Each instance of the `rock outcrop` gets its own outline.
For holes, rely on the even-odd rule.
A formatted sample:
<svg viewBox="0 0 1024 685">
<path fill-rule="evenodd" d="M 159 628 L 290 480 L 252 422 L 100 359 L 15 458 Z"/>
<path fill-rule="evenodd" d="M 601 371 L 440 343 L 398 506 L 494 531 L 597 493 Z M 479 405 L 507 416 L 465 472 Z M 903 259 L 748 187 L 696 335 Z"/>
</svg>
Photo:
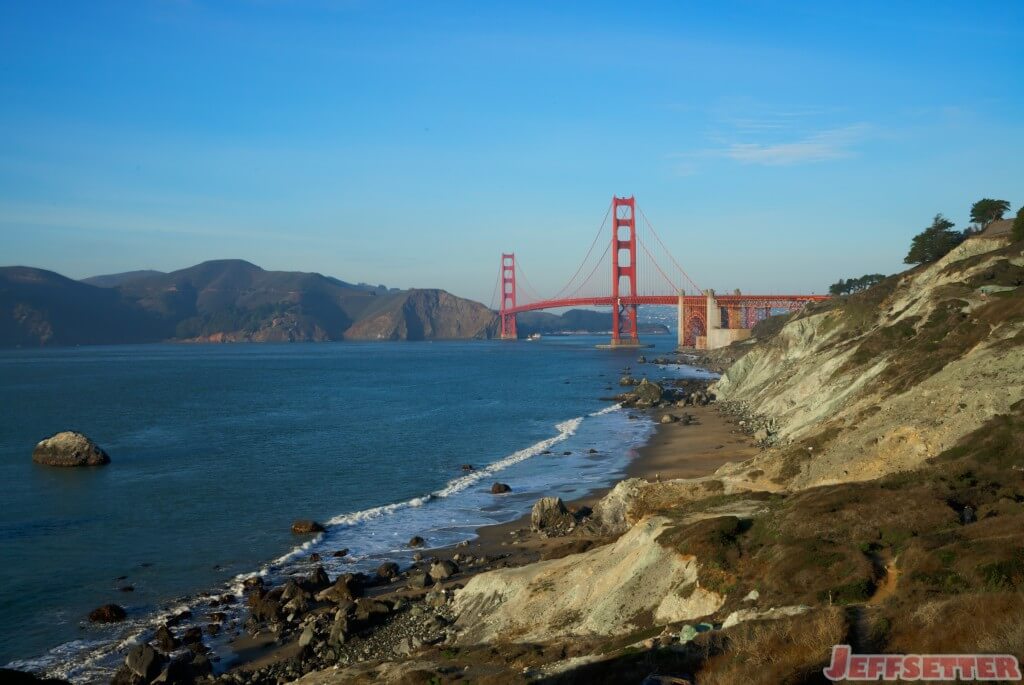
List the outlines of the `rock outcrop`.
<svg viewBox="0 0 1024 685">
<path fill-rule="evenodd" d="M 531 512 L 531 528 L 536 531 L 555 532 L 560 533 L 571 529 L 575 524 L 575 518 L 568 510 L 560 498 L 556 497 L 546 497 L 537 501 L 534 505 Z"/>
<path fill-rule="evenodd" d="M 650 517 L 637 524 L 614 543 L 560 559 L 539 562 L 518 568 L 500 569 L 476 576 L 454 597 L 453 609 L 458 616 L 459 644 L 467 645 L 496 641 L 519 642 L 537 642 L 570 636 L 608 636 L 626 633 L 651 620 L 657 625 L 709 615 L 721 606 L 723 597 L 696 586 L 698 562 L 694 557 L 683 555 L 659 543 L 658 538 L 671 524 L 665 517 Z"/>
<path fill-rule="evenodd" d="M 105 451 L 89 438 L 81 433 L 73 431 L 64 431 L 56 434 L 39 442 L 33 450 L 32 461 L 38 464 L 50 466 L 68 467 L 96 466 L 110 464 L 110 458 Z"/>
</svg>

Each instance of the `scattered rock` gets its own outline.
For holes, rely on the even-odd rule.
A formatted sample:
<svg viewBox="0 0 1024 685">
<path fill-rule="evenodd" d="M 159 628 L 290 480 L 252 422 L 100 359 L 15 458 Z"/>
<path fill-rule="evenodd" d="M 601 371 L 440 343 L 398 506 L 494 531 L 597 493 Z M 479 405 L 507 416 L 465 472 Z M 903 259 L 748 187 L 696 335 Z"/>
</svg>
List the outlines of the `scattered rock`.
<svg viewBox="0 0 1024 685">
<path fill-rule="evenodd" d="M 444 580 L 459 572 L 458 566 L 453 561 L 445 560 L 440 560 L 431 565 L 429 571 L 430 577 L 435 580 Z"/>
<path fill-rule="evenodd" d="M 95 609 L 91 612 L 88 617 L 91 622 L 100 623 L 109 623 L 123 621 L 126 617 L 126 612 L 124 608 L 116 604 L 106 604 Z"/>
<path fill-rule="evenodd" d="M 421 547 L 425 544 L 425 540 L 420 536 L 413 536 L 407 544 L 410 547 Z"/>
<path fill-rule="evenodd" d="M 106 452 L 84 434 L 72 431 L 63 431 L 39 442 L 33 450 L 32 461 L 38 464 L 50 466 L 69 467 L 94 466 L 110 464 L 110 459 Z"/>
<path fill-rule="evenodd" d="M 413 589 L 422 589 L 431 585 L 432 584 L 432 580 L 428 574 L 423 572 L 414 572 L 409 577 L 408 582 L 408 586 Z"/>
<path fill-rule="evenodd" d="M 387 615 L 391 611 L 391 607 L 384 602 L 368 598 L 362 598 L 357 600 L 354 613 L 354 617 L 360 621 L 367 621 L 374 617 Z"/>
<path fill-rule="evenodd" d="M 474 469 L 473 465 L 469 464 L 462 464 L 461 466 L 461 470 L 466 472 L 473 471 Z"/>
<path fill-rule="evenodd" d="M 175 638 L 167 625 L 162 625 L 156 630 L 153 641 L 158 649 L 165 654 L 169 654 L 179 647 L 179 641 Z"/>
<path fill-rule="evenodd" d="M 292 534 L 303 535 L 322 532 L 325 530 L 321 523 L 311 520 L 297 520 L 292 523 L 291 530 Z"/>
<path fill-rule="evenodd" d="M 130 649 L 125 659 L 125 665 L 132 673 L 148 682 L 157 676 L 162 669 L 163 659 L 149 644 L 141 644 Z"/>
<path fill-rule="evenodd" d="M 504 483 L 497 482 L 492 485 L 491 490 L 490 490 L 492 494 L 500 494 L 507 493 L 511 491 L 511 487 Z"/>
<path fill-rule="evenodd" d="M 332 557 L 341 558 L 339 557 L 344 557 L 348 554 L 349 550 L 346 548 L 339 550 L 333 552 Z"/>
<path fill-rule="evenodd" d="M 379 566 L 376 572 L 379 578 L 391 580 L 397 577 L 400 571 L 398 564 L 394 562 L 385 562 Z"/>
<path fill-rule="evenodd" d="M 318 565 L 310 575 L 306 578 L 302 584 L 303 589 L 310 593 L 316 593 L 330 586 L 331 582 L 328 575 L 322 566 Z"/>
<path fill-rule="evenodd" d="M 362 580 L 363 576 L 349 573 L 347 573 L 338 577 L 332 586 L 318 593 L 315 598 L 319 601 L 329 601 L 336 604 L 340 604 L 347 601 L 351 601 L 362 594 Z"/>
</svg>

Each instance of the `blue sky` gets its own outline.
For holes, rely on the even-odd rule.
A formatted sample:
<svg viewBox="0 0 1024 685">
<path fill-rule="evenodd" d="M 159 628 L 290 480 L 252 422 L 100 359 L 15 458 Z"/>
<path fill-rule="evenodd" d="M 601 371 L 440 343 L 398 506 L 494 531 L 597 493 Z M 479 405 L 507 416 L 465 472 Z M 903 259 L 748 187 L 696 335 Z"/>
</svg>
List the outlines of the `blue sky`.
<svg viewBox="0 0 1024 685">
<path fill-rule="evenodd" d="M 0 3 L 0 264 L 29 264 L 77 277 L 141 268 L 176 269 L 211 258 L 240 257 L 272 269 L 317 271 L 353 281 L 437 288 L 489 301 L 501 251 L 514 250 L 536 289 L 554 292 L 572 274 L 597 229 L 612 194 L 634 195 L 677 258 L 702 287 L 764 292 L 823 292 L 836 278 L 899 270 L 910 238 L 941 211 L 963 228 L 972 201 L 987 196 L 1024 204 L 1024 2 L 776 3 L 559 3 L 255 1 L 52 2 L 34 0 Z"/>
</svg>

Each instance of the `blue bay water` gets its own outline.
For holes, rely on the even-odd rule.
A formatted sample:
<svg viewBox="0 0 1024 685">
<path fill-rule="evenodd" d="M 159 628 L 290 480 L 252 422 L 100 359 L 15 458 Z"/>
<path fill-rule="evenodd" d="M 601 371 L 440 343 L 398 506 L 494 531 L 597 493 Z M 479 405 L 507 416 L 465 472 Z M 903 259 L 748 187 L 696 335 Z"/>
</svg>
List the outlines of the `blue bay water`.
<svg viewBox="0 0 1024 685">
<path fill-rule="evenodd" d="M 526 343 L 473 342 L 191 346 L 163 345 L 0 351 L 0 559 L 0 663 L 49 671 L 83 681 L 101 679 L 117 661 L 117 648 L 148 635 L 159 616 L 187 605 L 202 615 L 200 593 L 237 591 L 241 579 L 257 572 L 275 579 L 312 568 L 308 554 L 319 551 L 330 573 L 372 569 L 384 559 L 408 560 L 407 539 L 421 534 L 430 546 L 449 545 L 471 537 L 478 526 L 522 516 L 537 497 L 553 493 L 569 499 L 614 481 L 653 428 L 651 423 L 608 408 L 620 370 L 636 355 L 596 350 L 594 337 L 565 337 Z M 39 439 L 66 428 L 86 432 L 111 454 L 113 464 L 97 469 L 53 469 L 31 464 L 31 449 Z M 91 609 L 108 601 L 124 604 L 130 615 L 127 623 L 99 628 L 83 620 Z M 327 522 L 326 534 L 298 539 L 288 528 L 297 517 Z M 511 495 L 491 496 L 490 485 L 499 480 L 513 486 Z M 668 335 L 649 339 L 666 352 L 674 341 Z M 351 551 L 344 559 L 329 556 L 340 547 Z M 478 468 L 467 476 L 459 467 L 466 462 Z M 135 592 L 117 591 L 129 583 Z"/>
</svg>

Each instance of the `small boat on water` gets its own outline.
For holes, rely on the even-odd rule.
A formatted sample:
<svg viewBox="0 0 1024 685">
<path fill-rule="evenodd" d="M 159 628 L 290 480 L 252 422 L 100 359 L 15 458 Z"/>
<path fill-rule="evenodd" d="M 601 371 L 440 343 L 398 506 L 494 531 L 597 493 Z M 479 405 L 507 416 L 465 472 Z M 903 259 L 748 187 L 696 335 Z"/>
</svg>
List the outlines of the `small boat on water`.
<svg viewBox="0 0 1024 685">
<path fill-rule="evenodd" d="M 540 340 L 542 337 L 540 333 L 534 333 L 529 336 L 528 336 L 527 340 L 532 341 Z"/>
</svg>

